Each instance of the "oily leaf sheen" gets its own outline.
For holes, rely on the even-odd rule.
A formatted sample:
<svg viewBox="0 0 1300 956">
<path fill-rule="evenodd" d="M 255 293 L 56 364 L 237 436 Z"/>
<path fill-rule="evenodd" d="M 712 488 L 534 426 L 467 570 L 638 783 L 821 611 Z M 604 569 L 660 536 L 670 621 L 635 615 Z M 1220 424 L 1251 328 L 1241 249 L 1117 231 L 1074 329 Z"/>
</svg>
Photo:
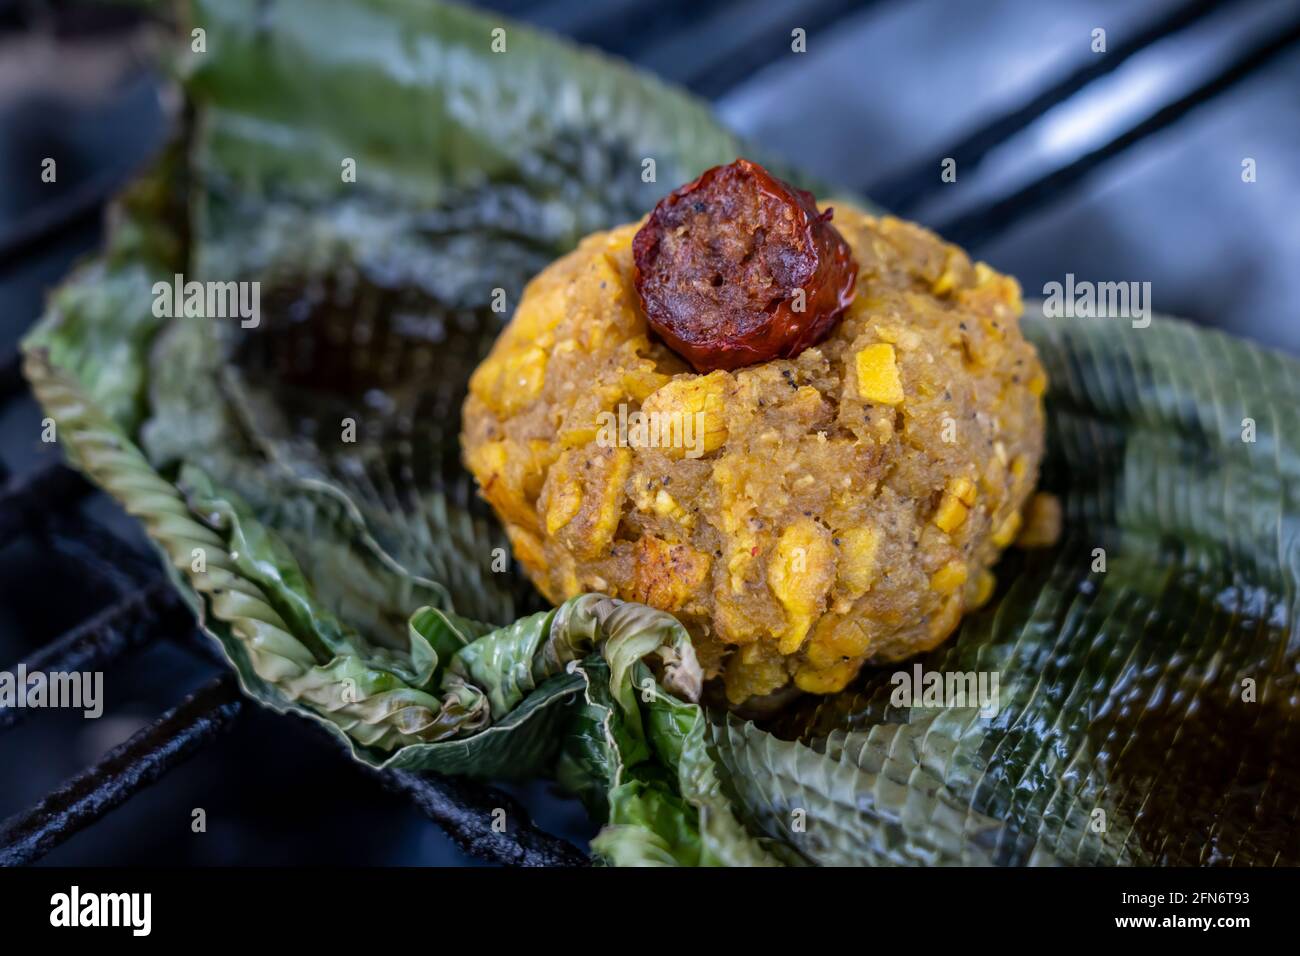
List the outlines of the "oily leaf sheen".
<svg viewBox="0 0 1300 956">
<path fill-rule="evenodd" d="M 784 836 L 791 848 L 821 862 L 868 857 L 899 845 L 907 857 L 952 862 L 1032 863 L 1293 864 L 1300 861 L 1300 836 L 1292 822 L 1300 791 L 1296 720 L 1298 532 L 1300 378 L 1293 360 L 1166 318 L 1142 330 L 1117 321 L 1070 321 L 1036 317 L 1024 323 L 1051 375 L 1049 459 L 1045 483 L 1064 498 L 1067 534 L 1048 561 L 1004 560 L 1001 574 L 1013 580 L 999 601 L 966 623 L 958 639 L 924 659 L 927 670 L 998 672 L 1001 709 L 989 720 L 972 711 L 893 707 L 889 669 L 866 677 L 857 691 L 803 705 L 773 727 L 788 743 L 732 720 L 719 729 L 718 753 L 753 827 Z M 806 834 L 789 834 L 790 808 L 805 807 L 810 820 Z M 919 818 L 925 827 L 895 842 Z"/>
<path fill-rule="evenodd" d="M 699 707 L 699 669 L 684 629 L 668 614 L 590 594 L 545 611 L 521 575 L 500 565 L 510 548 L 460 465 L 457 432 L 465 384 L 531 275 L 590 231 L 638 218 L 668 188 L 745 151 L 699 104 L 629 69 L 500 19 L 425 0 L 201 0 L 178 7 L 178 47 L 201 25 L 209 52 L 181 61 L 188 104 L 177 141 L 122 202 L 105 250 L 59 289 L 26 345 L 25 369 L 70 458 L 142 522 L 176 582 L 258 701 L 320 721 L 369 764 L 485 776 L 554 775 L 606 823 L 592 849 L 616 865 L 1300 863 L 1296 625 L 1300 379 L 1295 361 L 1165 318 L 1142 330 L 1118 321 L 1026 319 L 1051 377 L 1049 457 L 1043 481 L 1065 503 L 1066 537 L 1045 559 L 1003 558 L 997 598 L 922 663 L 926 670 L 997 673 L 1000 703 L 994 714 L 891 703 L 893 668 L 867 673 L 845 694 L 802 700 L 761 726 Z M 173 277 L 260 282 L 260 323 L 153 315 L 151 287 Z M 493 28 L 506 27 L 506 53 L 491 52 Z"/>
</svg>

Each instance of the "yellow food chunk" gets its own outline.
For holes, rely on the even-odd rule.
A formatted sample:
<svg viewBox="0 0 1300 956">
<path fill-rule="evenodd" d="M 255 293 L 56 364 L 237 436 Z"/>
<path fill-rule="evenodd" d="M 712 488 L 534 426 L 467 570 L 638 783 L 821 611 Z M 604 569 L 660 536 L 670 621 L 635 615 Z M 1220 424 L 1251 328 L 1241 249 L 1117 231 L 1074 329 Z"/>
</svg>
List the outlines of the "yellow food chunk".
<svg viewBox="0 0 1300 956">
<path fill-rule="evenodd" d="M 515 525 L 506 525 L 506 533 L 515 555 L 523 566 L 530 572 L 536 573 L 544 568 L 546 564 L 545 556 L 542 543 L 537 536 Z"/>
<path fill-rule="evenodd" d="M 647 535 L 639 540 L 634 551 L 635 564 L 632 599 L 664 610 L 677 611 L 702 587 L 709 573 L 711 558 L 686 544 L 674 544 L 652 535 Z"/>
<path fill-rule="evenodd" d="M 979 573 L 977 578 L 975 592 L 970 604 L 972 610 L 982 607 L 991 597 L 996 587 L 996 576 L 985 568 Z"/>
<path fill-rule="evenodd" d="M 1056 496 L 1049 493 L 1039 492 L 1032 497 L 1026 507 L 1024 526 L 1015 542 L 1018 547 L 1029 549 L 1052 547 L 1059 539 L 1062 527 L 1062 514 L 1060 501 Z"/>
<path fill-rule="evenodd" d="M 565 541 L 581 558 L 602 552 L 612 538 L 618 524 L 624 487 L 631 464 L 631 453 L 625 448 L 589 447 L 565 451 L 558 459 L 548 475 L 543 492 L 545 526 L 549 536 L 563 530 Z"/>
<path fill-rule="evenodd" d="M 587 555 L 602 552 L 613 537 L 620 519 L 620 507 L 627 478 L 631 465 L 631 453 L 625 448 L 603 449 L 602 459 L 605 467 L 593 469 L 589 479 L 594 486 L 591 490 L 597 501 L 597 509 L 592 522 L 591 534 L 580 553 Z"/>
<path fill-rule="evenodd" d="M 728 433 L 725 416 L 725 397 L 730 379 L 726 371 L 716 371 L 701 377 L 678 377 L 653 393 L 643 402 L 641 412 L 654 416 L 653 432 L 659 435 L 656 445 L 672 457 L 682 459 L 689 451 L 693 457 L 714 451 L 724 445 Z"/>
<path fill-rule="evenodd" d="M 566 474 L 564 478 L 558 480 L 552 485 L 548 499 L 545 515 L 546 534 L 553 535 L 572 520 L 579 512 L 582 502 L 582 489 L 579 482 Z"/>
<path fill-rule="evenodd" d="M 921 337 L 913 330 L 894 325 L 880 324 L 875 327 L 876 334 L 884 342 L 898 346 L 903 350 L 916 349 L 921 343 Z"/>
<path fill-rule="evenodd" d="M 663 387 L 670 381 L 669 377 L 653 370 L 653 363 L 645 363 L 629 369 L 622 375 L 622 384 L 627 394 L 636 401 L 643 402 L 652 394 Z"/>
<path fill-rule="evenodd" d="M 485 443 L 466 451 L 466 464 L 478 482 L 481 494 L 502 516 L 507 522 L 521 525 L 531 530 L 537 528 L 537 517 L 525 488 L 525 482 L 529 475 L 524 465 L 530 456 L 520 453 L 519 448 L 506 440 Z"/>
<path fill-rule="evenodd" d="M 552 331 L 566 315 L 570 284 L 567 276 L 554 274 L 544 270 L 529 282 L 510 323 L 502 337 L 501 344 L 534 343 L 540 336 Z"/>
<path fill-rule="evenodd" d="M 808 693 L 823 694 L 835 693 L 843 689 L 856 675 L 861 665 L 860 661 L 844 661 L 825 669 L 815 669 L 805 665 L 800 667 L 793 680 L 798 688 Z"/>
<path fill-rule="evenodd" d="M 871 587 L 876 575 L 880 535 L 878 531 L 871 527 L 860 527 L 843 532 L 840 536 L 841 544 L 839 566 L 840 579 L 851 594 L 856 597 L 864 593 Z"/>
<path fill-rule="evenodd" d="M 737 704 L 754 695 L 768 694 L 786 684 L 789 678 L 786 661 L 768 645 L 760 643 L 752 643 L 743 646 L 730 658 L 724 677 L 725 688 L 729 700 Z"/>
<path fill-rule="evenodd" d="M 944 594 L 950 594 L 956 591 L 964 585 L 968 576 L 967 566 L 962 561 L 950 561 L 937 571 L 931 578 L 931 585 L 932 589 Z"/>
<path fill-rule="evenodd" d="M 963 609 L 963 602 L 960 595 L 951 595 L 945 598 L 938 611 L 933 614 L 930 618 L 927 630 L 927 636 L 931 647 L 935 646 L 951 634 L 960 621 Z"/>
<path fill-rule="evenodd" d="M 1023 309 L 1020 285 L 1015 279 L 998 273 L 983 262 L 977 262 L 974 267 L 976 287 L 981 290 L 991 290 L 997 298 L 1008 307 L 1007 312 L 1019 315 Z M 1004 326 L 995 326 L 985 320 L 985 326 L 992 335 L 1000 339 L 1005 337 Z"/>
<path fill-rule="evenodd" d="M 527 442 L 529 456 L 522 484 L 526 496 L 529 501 L 535 501 L 540 493 L 545 476 L 559 454 L 561 449 L 552 443 L 537 439 L 532 439 Z"/>
<path fill-rule="evenodd" d="M 776 636 L 781 654 L 791 654 L 801 646 L 814 619 L 819 614 L 826 594 L 834 580 L 836 556 L 829 531 L 812 519 L 801 519 L 788 527 L 782 534 L 768 564 L 768 586 L 784 608 L 786 623 L 784 630 Z"/>
<path fill-rule="evenodd" d="M 975 503 L 977 495 L 975 483 L 968 477 L 963 476 L 949 480 L 946 486 L 946 491 L 968 507 L 972 507 Z"/>
<path fill-rule="evenodd" d="M 931 283 L 931 292 L 937 296 L 944 296 L 955 289 L 961 280 L 965 269 L 964 256 L 954 249 L 947 252 L 944 269 L 938 278 Z"/>
<path fill-rule="evenodd" d="M 846 658 L 862 658 L 867 652 L 872 643 L 871 632 L 860 616 L 852 614 L 846 617 L 831 614 L 823 617 L 814 628 L 806 650 L 806 660 L 813 667 L 819 669 L 829 668 Z"/>
<path fill-rule="evenodd" d="M 509 349 L 490 357 L 471 375 L 470 392 L 479 398 L 501 418 L 515 415 L 539 395 L 544 383 L 548 354 L 540 347 L 530 346 L 525 348 Z"/>
<path fill-rule="evenodd" d="M 945 532 L 952 533 L 964 523 L 968 515 L 969 509 L 960 499 L 950 493 L 945 492 L 941 499 L 940 504 L 934 515 L 934 523 Z"/>
<path fill-rule="evenodd" d="M 903 402 L 904 394 L 893 345 L 881 343 L 867 346 L 858 352 L 855 359 L 859 394 L 864 400 L 880 404 L 895 405 Z"/>
<path fill-rule="evenodd" d="M 675 498 L 666 491 L 660 487 L 650 503 L 650 507 L 653 512 L 661 517 L 670 518 L 689 528 L 694 525 L 694 515 L 682 508 Z"/>
<path fill-rule="evenodd" d="M 557 444 L 564 449 L 579 448 L 594 442 L 601 436 L 602 430 L 599 426 L 591 424 L 582 424 L 563 428 L 557 436 Z M 614 444 L 618 441 L 616 435 L 615 440 L 609 444 Z"/>
<path fill-rule="evenodd" d="M 952 533 L 964 523 L 971 507 L 975 504 L 977 493 L 975 482 L 968 477 L 962 476 L 948 481 L 933 520 L 935 524 L 947 533 Z"/>
<path fill-rule="evenodd" d="M 1022 523 L 1022 518 L 1019 512 L 1012 512 L 1003 521 L 994 532 L 992 536 L 993 543 L 999 548 L 1006 547 L 1015 539 Z"/>
</svg>

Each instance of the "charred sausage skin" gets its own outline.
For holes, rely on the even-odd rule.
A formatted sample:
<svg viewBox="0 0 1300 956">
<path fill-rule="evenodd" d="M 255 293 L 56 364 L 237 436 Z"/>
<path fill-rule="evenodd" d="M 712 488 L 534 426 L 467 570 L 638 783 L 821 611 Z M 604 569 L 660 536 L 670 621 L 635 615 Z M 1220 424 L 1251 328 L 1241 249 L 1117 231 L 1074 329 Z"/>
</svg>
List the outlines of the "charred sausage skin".
<svg viewBox="0 0 1300 956">
<path fill-rule="evenodd" d="M 832 209 L 819 212 L 813 195 L 779 180 L 756 163 L 739 158 L 729 165 L 714 167 L 660 201 L 634 238 L 635 284 L 649 326 L 698 372 L 734 369 L 778 358 L 791 358 L 826 337 L 852 300 L 858 268 L 848 245 L 831 223 Z"/>
</svg>

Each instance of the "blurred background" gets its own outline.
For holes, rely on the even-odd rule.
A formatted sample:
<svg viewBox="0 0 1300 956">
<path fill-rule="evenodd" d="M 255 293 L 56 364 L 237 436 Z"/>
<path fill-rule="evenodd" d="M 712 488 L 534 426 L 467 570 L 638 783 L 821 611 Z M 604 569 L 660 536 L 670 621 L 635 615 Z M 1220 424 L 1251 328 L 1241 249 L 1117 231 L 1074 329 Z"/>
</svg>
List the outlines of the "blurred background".
<svg viewBox="0 0 1300 956">
<path fill-rule="evenodd" d="M 479 5 L 621 56 L 711 101 L 723 121 L 765 151 L 936 229 L 1021 282 L 1029 296 L 1072 272 L 1079 281 L 1150 281 L 1153 306 L 1300 355 L 1300 5 L 1294 0 L 869 0 L 547 0 L 489 0 Z M 17 372 L 16 341 L 40 313 L 47 290 L 100 241 L 106 200 L 154 155 L 166 136 L 161 90 L 137 12 L 105 4 L 0 0 L 0 670 L 32 657 L 135 591 L 152 570 L 139 533 L 110 503 L 54 469 L 58 450 L 40 443 L 40 415 Z M 349 765 L 322 734 L 300 721 L 246 708 L 231 731 L 43 858 L 49 864 L 142 863 L 474 863 L 411 803 Z M 180 641 L 143 642 L 106 680 L 106 716 L 93 722 L 68 713 L 0 714 L 0 819 L 17 815 L 144 728 L 218 671 Z M 584 846 L 592 830 L 580 810 L 539 784 L 511 791 L 545 830 Z M 58 157 L 57 183 L 39 183 L 42 158 Z M 190 807 L 207 811 L 208 833 L 190 833 Z M 956 160 L 956 182 L 941 181 L 943 160 Z M 804 30 L 806 52 L 791 51 L 793 30 Z M 177 613 L 174 630 L 193 632 Z"/>
</svg>

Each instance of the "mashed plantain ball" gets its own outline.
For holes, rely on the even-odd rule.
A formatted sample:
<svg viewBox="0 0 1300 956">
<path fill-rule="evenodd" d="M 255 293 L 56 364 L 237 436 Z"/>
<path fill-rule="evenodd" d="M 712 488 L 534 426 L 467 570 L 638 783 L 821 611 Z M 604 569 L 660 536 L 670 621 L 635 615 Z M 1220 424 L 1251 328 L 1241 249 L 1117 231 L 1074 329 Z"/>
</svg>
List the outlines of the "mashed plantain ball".
<svg viewBox="0 0 1300 956">
<path fill-rule="evenodd" d="M 738 703 L 794 684 L 806 692 L 827 693 L 842 689 L 867 661 L 890 662 L 935 647 L 953 632 L 965 612 L 988 600 L 995 583 L 990 567 L 1018 533 L 1043 452 L 1045 371 L 1018 328 L 1019 285 L 918 226 L 836 204 L 834 221 L 859 266 L 852 303 L 827 338 L 793 357 L 699 375 L 650 332 L 638 301 L 631 244 L 639 223 L 592 235 L 530 282 L 514 317 L 471 380 L 461 435 L 466 463 L 503 523 L 518 559 L 538 588 L 554 603 L 588 590 L 643 602 L 673 613 L 688 627 L 709 675 L 722 675 L 729 700 Z"/>
</svg>

